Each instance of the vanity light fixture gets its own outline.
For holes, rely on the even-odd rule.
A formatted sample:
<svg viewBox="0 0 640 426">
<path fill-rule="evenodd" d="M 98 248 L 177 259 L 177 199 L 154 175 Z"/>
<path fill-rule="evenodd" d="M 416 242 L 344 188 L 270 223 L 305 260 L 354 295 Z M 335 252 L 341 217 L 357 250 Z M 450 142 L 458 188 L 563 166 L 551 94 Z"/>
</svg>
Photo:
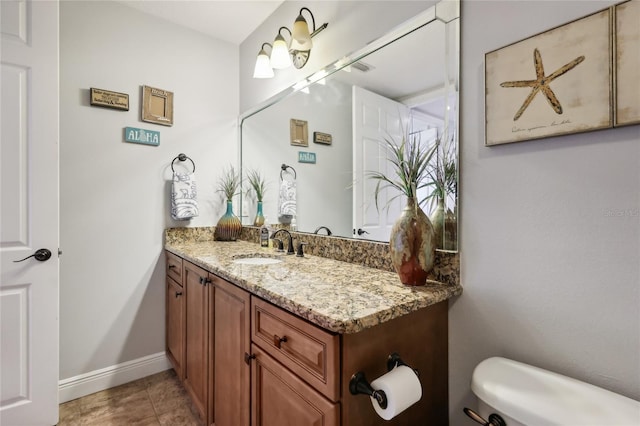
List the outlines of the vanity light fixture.
<svg viewBox="0 0 640 426">
<path fill-rule="evenodd" d="M 268 43 L 263 43 L 259 52 L 256 62 L 254 70 L 253 78 L 272 78 L 274 75 L 269 56 L 264 49 L 265 45 L 272 47 L 272 45 Z"/>
<path fill-rule="evenodd" d="M 285 27 L 280 27 L 277 35 L 272 45 L 264 42 L 258 55 L 254 71 L 254 78 L 269 78 L 273 77 L 273 69 L 283 69 L 288 68 L 292 63 L 297 70 L 305 66 L 309 58 L 311 48 L 313 47 L 312 38 L 327 27 L 329 23 L 325 23 L 316 29 L 315 24 L 315 19 L 311 11 L 307 7 L 300 8 L 299 14 L 294 23 L 292 31 Z M 312 32 L 309 31 L 309 26 L 302 13 L 306 10 L 312 18 Z M 288 44 L 282 35 L 282 30 L 288 30 L 290 37 Z M 272 47 L 271 54 L 269 57 L 264 50 L 265 44 Z M 267 68 L 265 64 L 265 56 L 269 63 Z"/>
</svg>

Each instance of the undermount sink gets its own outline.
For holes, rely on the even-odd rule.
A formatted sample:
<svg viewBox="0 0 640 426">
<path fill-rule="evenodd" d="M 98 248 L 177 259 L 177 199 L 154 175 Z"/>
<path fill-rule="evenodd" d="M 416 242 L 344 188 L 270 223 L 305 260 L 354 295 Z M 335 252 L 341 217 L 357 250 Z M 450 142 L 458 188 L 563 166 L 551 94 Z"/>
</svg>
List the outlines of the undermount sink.
<svg viewBox="0 0 640 426">
<path fill-rule="evenodd" d="M 236 258 L 234 258 L 233 263 L 237 264 L 252 265 L 270 265 L 277 264 L 282 262 L 282 260 L 273 257 L 259 256 L 239 256 Z"/>
</svg>

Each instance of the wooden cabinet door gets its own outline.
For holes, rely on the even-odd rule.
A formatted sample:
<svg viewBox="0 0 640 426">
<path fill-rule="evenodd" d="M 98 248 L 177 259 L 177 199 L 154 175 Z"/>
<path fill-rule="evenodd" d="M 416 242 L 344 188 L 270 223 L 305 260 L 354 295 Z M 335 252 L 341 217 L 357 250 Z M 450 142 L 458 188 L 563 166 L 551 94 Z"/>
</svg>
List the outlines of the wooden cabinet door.
<svg viewBox="0 0 640 426">
<path fill-rule="evenodd" d="M 185 338 L 186 345 L 185 354 L 185 370 L 184 385 L 200 415 L 203 420 L 207 421 L 207 413 L 209 388 L 208 383 L 209 372 L 208 368 L 209 364 L 209 300 L 208 273 L 203 269 L 185 261 L 183 279 L 186 299 L 185 306 L 186 311 Z"/>
<path fill-rule="evenodd" d="M 339 422 L 339 404 L 335 404 L 326 399 L 320 394 L 254 344 L 251 352 L 256 356 L 253 363 L 251 387 L 252 393 L 252 425 L 257 426 L 337 426 Z"/>
<path fill-rule="evenodd" d="M 167 279 L 166 305 L 166 337 L 167 355 L 178 377 L 183 381 L 184 375 L 185 331 L 185 300 L 183 287 L 168 276 Z"/>
<path fill-rule="evenodd" d="M 250 296 L 248 292 L 218 277 L 211 275 L 215 297 L 214 321 L 215 327 L 214 340 L 215 344 L 214 391 L 214 422 L 216 426 L 249 426 L 250 416 L 250 366 L 244 355 L 250 353 Z"/>
</svg>

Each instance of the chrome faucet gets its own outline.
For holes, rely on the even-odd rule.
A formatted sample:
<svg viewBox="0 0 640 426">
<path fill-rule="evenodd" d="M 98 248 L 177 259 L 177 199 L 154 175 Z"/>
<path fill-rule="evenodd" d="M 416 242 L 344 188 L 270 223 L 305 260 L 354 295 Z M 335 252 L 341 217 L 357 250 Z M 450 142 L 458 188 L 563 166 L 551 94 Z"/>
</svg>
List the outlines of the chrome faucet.
<svg viewBox="0 0 640 426">
<path fill-rule="evenodd" d="M 288 238 L 288 244 L 287 255 L 292 255 L 294 254 L 293 241 L 292 237 L 289 231 L 285 229 L 280 229 L 273 233 L 272 238 L 272 239 L 280 241 L 276 238 L 275 238 L 278 233 L 283 232 L 287 234 Z M 278 248 L 284 250 L 281 246 L 280 244 Z"/>
<path fill-rule="evenodd" d="M 331 236 L 332 234 L 331 230 L 328 227 L 324 226 L 319 226 L 314 232 L 314 234 L 318 234 L 319 231 L 323 229 L 326 230 L 328 236 Z"/>
</svg>

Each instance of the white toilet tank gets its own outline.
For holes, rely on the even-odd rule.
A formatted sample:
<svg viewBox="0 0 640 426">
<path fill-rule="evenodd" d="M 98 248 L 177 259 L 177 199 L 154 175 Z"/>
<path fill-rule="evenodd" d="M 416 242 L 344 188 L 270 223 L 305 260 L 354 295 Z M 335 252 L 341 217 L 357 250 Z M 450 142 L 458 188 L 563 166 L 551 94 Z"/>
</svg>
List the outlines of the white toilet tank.
<svg viewBox="0 0 640 426">
<path fill-rule="evenodd" d="M 640 426 L 640 402 L 562 375 L 501 357 L 493 357 L 483 361 L 474 369 L 471 386 L 472 390 L 479 400 L 479 414 L 486 420 L 492 412 L 499 414 L 505 421 L 507 426 L 542 426 L 553 425 L 576 426 Z"/>
</svg>

